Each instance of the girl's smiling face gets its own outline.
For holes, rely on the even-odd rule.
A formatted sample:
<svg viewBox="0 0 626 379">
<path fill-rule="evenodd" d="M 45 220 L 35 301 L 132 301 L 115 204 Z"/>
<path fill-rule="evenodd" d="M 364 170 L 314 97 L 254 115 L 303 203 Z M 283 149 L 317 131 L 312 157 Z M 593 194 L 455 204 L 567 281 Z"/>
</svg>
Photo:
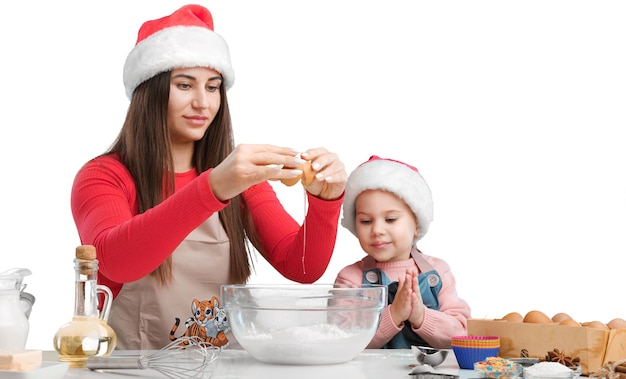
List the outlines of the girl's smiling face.
<svg viewBox="0 0 626 379">
<path fill-rule="evenodd" d="M 210 68 L 202 67 L 185 68 L 173 69 L 171 73 L 168 107 L 168 125 L 171 140 L 173 145 L 179 145 L 192 144 L 203 137 L 218 111 L 221 104 L 220 87 L 222 83 L 222 77 L 218 72 Z"/>
<path fill-rule="evenodd" d="M 391 262 L 409 259 L 411 249 L 418 236 L 418 222 L 411 208 L 402 200 L 391 192 L 380 190 L 365 190 L 358 195 L 355 202 L 356 212 L 356 234 L 363 250 L 379 262 Z"/>
</svg>

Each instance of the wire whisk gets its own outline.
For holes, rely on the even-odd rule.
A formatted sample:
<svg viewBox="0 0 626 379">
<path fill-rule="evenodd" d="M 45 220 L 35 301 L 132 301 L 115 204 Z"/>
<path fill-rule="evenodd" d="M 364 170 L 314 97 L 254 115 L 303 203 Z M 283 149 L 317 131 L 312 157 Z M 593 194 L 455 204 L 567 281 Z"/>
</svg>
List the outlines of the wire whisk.
<svg viewBox="0 0 626 379">
<path fill-rule="evenodd" d="M 181 337 L 153 353 L 146 355 L 120 355 L 93 357 L 87 359 L 86 367 L 91 370 L 128 369 L 152 369 L 172 379 L 209 379 L 213 373 L 211 365 L 220 355 L 221 349 L 203 341 L 198 337 Z"/>
</svg>

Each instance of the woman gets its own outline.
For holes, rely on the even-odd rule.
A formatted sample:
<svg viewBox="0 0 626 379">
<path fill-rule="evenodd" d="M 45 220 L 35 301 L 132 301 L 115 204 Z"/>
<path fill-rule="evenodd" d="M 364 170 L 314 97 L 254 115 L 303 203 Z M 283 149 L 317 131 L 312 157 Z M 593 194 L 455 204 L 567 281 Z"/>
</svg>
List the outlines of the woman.
<svg viewBox="0 0 626 379">
<path fill-rule="evenodd" d="M 99 282 L 109 287 L 114 295 L 109 322 L 118 335 L 118 349 L 157 349 L 183 335 L 197 335 L 217 346 L 234 345 L 219 299 L 221 283 L 246 283 L 251 274 L 251 243 L 285 278 L 302 283 L 312 283 L 325 272 L 334 248 L 343 193 L 347 176 L 343 164 L 336 155 L 323 148 L 310 149 L 300 154 L 288 148 L 270 145 L 234 145 L 226 91 L 233 85 L 234 77 L 227 44 L 214 30 L 211 13 L 199 5 L 187 5 L 168 16 L 144 23 L 140 29 L 136 46 L 131 51 L 124 66 L 124 82 L 130 103 L 126 119 L 116 140 L 109 151 L 87 163 L 77 174 L 72 190 L 72 211 L 82 244 L 95 245 L 99 262 Z M 315 173 L 315 180 L 306 186 L 309 208 L 302 227 L 285 211 L 267 180 L 291 179 L 302 174 L 301 166 L 308 160 Z"/>
</svg>

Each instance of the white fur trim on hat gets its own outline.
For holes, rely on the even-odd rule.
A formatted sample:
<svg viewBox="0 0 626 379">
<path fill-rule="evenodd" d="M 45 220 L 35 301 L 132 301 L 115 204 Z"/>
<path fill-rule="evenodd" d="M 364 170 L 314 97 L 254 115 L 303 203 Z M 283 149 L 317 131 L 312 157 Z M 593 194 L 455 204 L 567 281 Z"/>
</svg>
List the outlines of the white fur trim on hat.
<svg viewBox="0 0 626 379">
<path fill-rule="evenodd" d="M 175 68 L 196 67 L 210 67 L 221 73 L 225 88 L 229 89 L 234 83 L 235 76 L 230 59 L 229 49 L 225 41 L 221 36 L 207 28 L 198 26 L 172 26 L 159 31 L 138 43 L 130 52 L 125 62 L 123 78 L 127 96 L 130 100 L 134 91 L 141 83 L 161 73 Z"/>
<path fill-rule="evenodd" d="M 366 190 L 377 189 L 385 190 L 393 193 L 407 203 L 416 216 L 419 226 L 419 230 L 417 240 L 421 239 L 427 232 L 430 224 L 433 219 L 433 206 L 431 190 L 417 170 L 403 163 L 396 161 L 373 156 L 370 160 L 357 167 L 350 175 L 346 184 L 343 206 L 343 217 L 340 223 L 356 236 L 356 211 L 355 207 L 356 199 L 360 193 Z"/>
</svg>

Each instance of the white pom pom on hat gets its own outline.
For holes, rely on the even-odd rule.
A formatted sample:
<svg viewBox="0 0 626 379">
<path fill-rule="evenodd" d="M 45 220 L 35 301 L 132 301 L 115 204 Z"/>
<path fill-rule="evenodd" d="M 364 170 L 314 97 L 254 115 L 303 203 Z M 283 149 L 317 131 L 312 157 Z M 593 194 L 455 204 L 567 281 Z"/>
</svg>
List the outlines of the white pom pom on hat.
<svg viewBox="0 0 626 379">
<path fill-rule="evenodd" d="M 214 31 L 212 15 L 209 10 L 199 5 L 190 4 L 182 7 L 170 15 L 159 19 L 147 21 L 140 27 L 136 44 L 127 57 L 124 67 L 123 78 L 127 96 L 130 100 L 134 91 L 141 83 L 161 73 L 175 68 L 196 67 L 209 67 L 221 73 L 225 88 L 230 89 L 234 83 L 235 76 L 231 63 L 229 49 L 224 39 Z"/>
<path fill-rule="evenodd" d="M 385 190 L 393 193 L 405 202 L 414 213 L 418 221 L 419 233 L 417 240 L 421 239 L 427 232 L 430 224 L 433 219 L 433 206 L 431 190 L 416 168 L 405 163 L 393 159 L 383 158 L 373 155 L 368 160 L 357 167 L 349 176 L 346 185 L 343 206 L 343 215 L 341 224 L 356 236 L 356 199 L 362 191 L 376 189 Z"/>
</svg>

